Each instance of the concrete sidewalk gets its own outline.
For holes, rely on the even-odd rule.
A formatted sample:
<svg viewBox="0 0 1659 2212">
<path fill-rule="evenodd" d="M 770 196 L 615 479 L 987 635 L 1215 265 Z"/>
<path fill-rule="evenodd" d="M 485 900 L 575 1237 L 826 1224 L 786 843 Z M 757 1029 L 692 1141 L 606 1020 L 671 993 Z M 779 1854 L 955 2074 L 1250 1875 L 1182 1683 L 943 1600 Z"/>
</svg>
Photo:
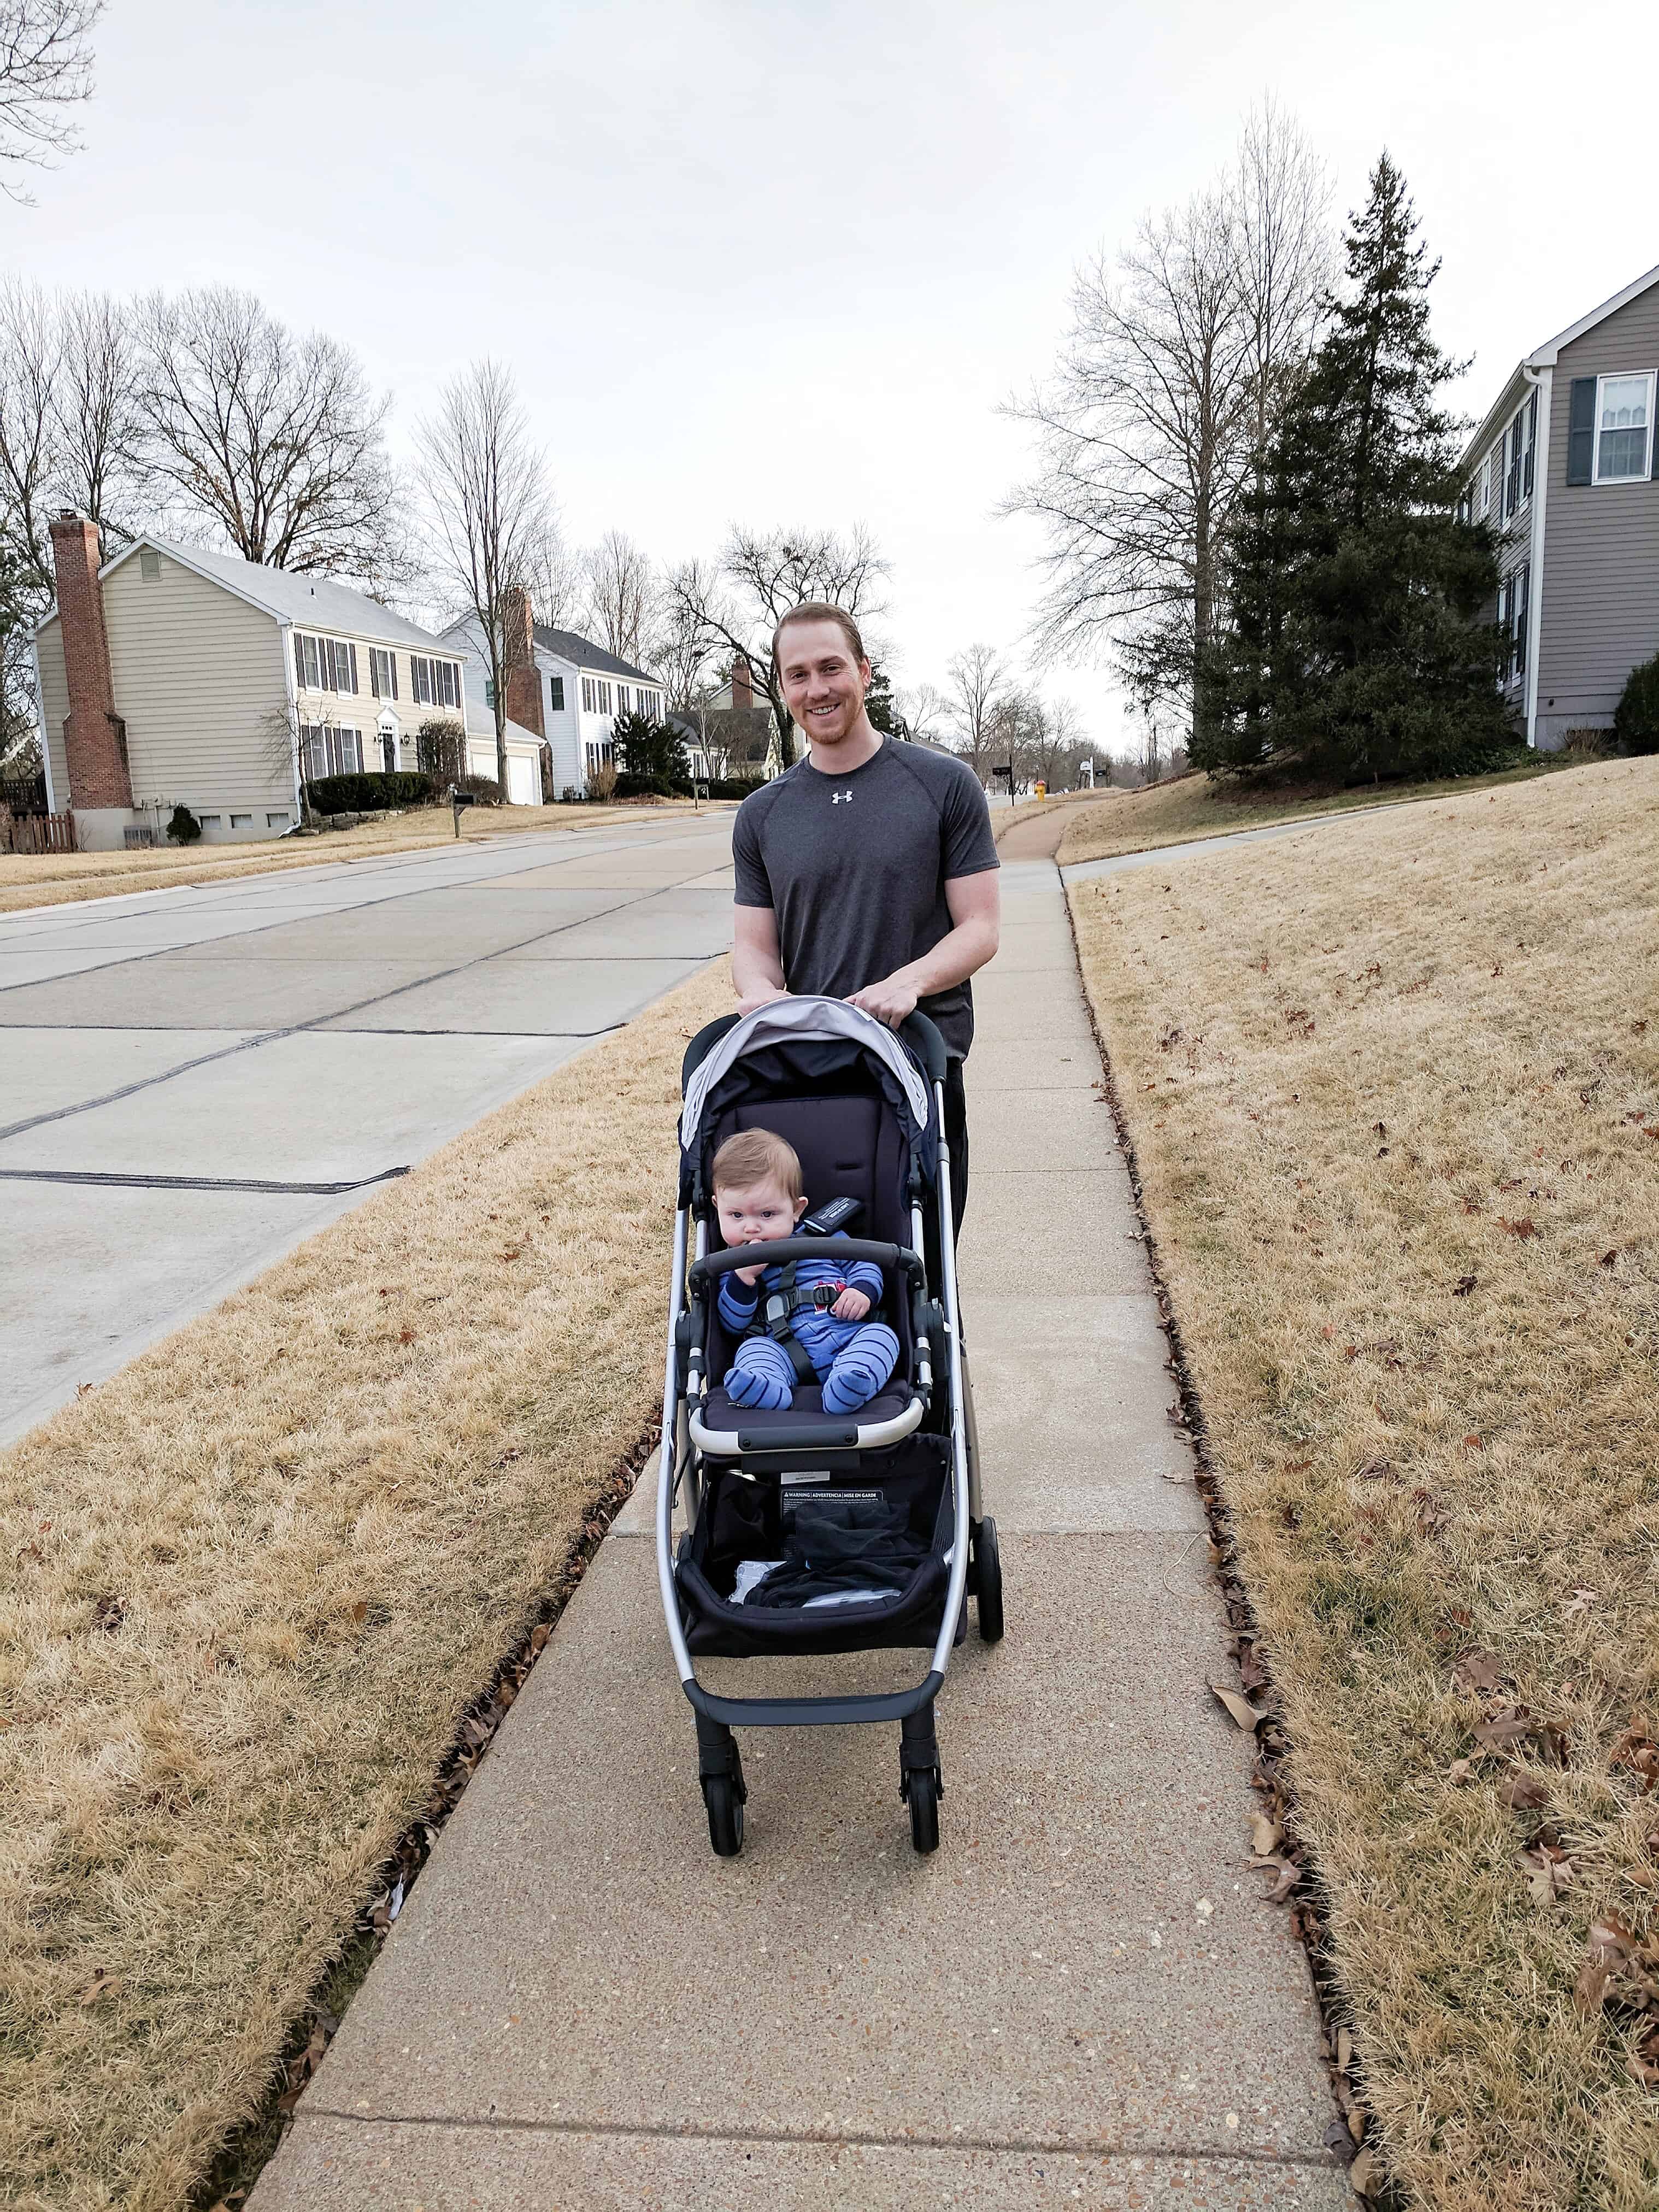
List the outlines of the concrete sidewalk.
<svg viewBox="0 0 1659 2212">
<path fill-rule="evenodd" d="M 659 1612 L 647 1498 L 639 1498 L 602 1549 L 457 1813 L 252 2199 L 252 2212 L 317 2207 L 673 2208 L 675 2212 L 858 2212 L 939 2202 L 976 2206 L 1337 2208 L 1352 2201 L 1321 2139 L 1332 2118 L 1304 1959 L 1247 1871 L 1248 1747 L 1204 1687 L 1228 1662 L 1189 1457 L 1167 1422 L 1166 1354 L 1085 1012 L 1059 880 L 1046 860 L 1006 866 L 1004 951 L 977 988 L 981 1031 L 970 1068 L 974 1182 L 962 1261 L 989 1506 L 1002 1531 L 1009 1633 L 1000 1647 L 960 1646 L 937 1710 L 945 1778 L 940 1850 L 917 1859 L 898 1797 L 896 1729 L 748 1732 L 742 1742 L 750 1794 L 744 1855 L 720 1862 L 708 1850 L 690 1713 L 676 1683 Z M 915 1672 L 908 1654 L 768 1668 L 764 1686 L 891 1686 Z M 728 1663 L 709 1679 L 754 1691 L 762 1677 Z"/>
</svg>

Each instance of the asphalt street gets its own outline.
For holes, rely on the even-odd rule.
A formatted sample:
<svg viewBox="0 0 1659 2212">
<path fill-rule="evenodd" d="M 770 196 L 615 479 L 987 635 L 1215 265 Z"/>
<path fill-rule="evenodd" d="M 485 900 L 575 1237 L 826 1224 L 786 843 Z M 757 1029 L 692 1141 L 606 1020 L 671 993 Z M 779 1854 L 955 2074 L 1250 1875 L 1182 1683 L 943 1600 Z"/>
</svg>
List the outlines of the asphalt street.
<svg viewBox="0 0 1659 2212">
<path fill-rule="evenodd" d="M 729 813 L 489 840 L 0 916 L 0 1180 L 8 1225 L 0 1291 L 0 1443 L 15 1437 L 340 1214 L 730 946 Z"/>
</svg>

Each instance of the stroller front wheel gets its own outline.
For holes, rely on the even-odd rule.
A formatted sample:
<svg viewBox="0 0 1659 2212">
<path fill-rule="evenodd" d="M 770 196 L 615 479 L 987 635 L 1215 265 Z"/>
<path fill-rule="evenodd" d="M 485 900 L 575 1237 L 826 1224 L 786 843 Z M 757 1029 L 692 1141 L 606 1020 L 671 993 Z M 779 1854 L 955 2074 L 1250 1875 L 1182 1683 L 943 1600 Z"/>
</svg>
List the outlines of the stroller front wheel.
<svg viewBox="0 0 1659 2212">
<path fill-rule="evenodd" d="M 701 1783 L 707 1809 L 712 1848 L 718 1856 L 736 1857 L 742 1849 L 744 1824 L 744 1798 L 734 1778 L 729 1775 L 705 1776 Z"/>
<path fill-rule="evenodd" d="M 927 1855 L 937 1850 L 939 1841 L 939 1776 L 936 1770 L 912 1770 L 906 1778 L 913 1846 L 918 1854 Z"/>
<path fill-rule="evenodd" d="M 1005 1633 L 1002 1577 L 995 1520 L 988 1517 L 979 1522 L 974 1536 L 975 1592 L 976 1599 L 979 1632 L 982 1640 L 992 1644 L 1000 1640 Z"/>
</svg>

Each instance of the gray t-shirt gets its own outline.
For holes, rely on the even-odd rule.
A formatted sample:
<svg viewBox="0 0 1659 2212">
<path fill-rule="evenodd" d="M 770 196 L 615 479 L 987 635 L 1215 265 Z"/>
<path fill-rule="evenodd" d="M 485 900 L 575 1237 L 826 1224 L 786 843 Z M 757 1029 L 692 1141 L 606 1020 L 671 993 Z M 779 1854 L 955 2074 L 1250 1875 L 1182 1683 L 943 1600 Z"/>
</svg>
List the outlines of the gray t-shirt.
<svg viewBox="0 0 1659 2212">
<path fill-rule="evenodd" d="M 946 882 L 1000 866 L 983 790 L 964 763 L 923 746 L 885 738 L 873 757 L 843 776 L 823 774 L 805 758 L 744 800 L 732 833 L 737 904 L 774 909 L 786 985 L 793 993 L 843 997 L 877 981 L 932 950 L 953 927 L 945 897 Z M 920 1000 L 920 1009 L 937 1024 L 951 1055 L 965 1058 L 974 1036 L 971 989 L 966 982 Z"/>
</svg>

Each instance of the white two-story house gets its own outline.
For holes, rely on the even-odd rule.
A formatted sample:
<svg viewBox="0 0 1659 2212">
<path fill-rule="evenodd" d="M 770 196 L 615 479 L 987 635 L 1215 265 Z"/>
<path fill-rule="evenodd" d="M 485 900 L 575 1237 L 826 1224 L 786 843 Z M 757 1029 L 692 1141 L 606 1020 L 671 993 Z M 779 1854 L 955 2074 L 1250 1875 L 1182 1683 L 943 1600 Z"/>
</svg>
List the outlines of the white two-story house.
<svg viewBox="0 0 1659 2212">
<path fill-rule="evenodd" d="M 586 793 L 590 777 L 615 763 L 614 732 L 617 720 L 634 712 L 659 722 L 667 713 L 664 686 L 644 671 L 574 632 L 532 622 L 526 593 L 507 593 L 507 714 L 521 731 L 536 732 L 546 745 L 550 764 L 547 799 Z M 483 647 L 475 622 L 459 623 L 447 634 L 448 641 L 465 655 L 469 738 L 476 774 L 494 775 L 494 697 Z"/>
<path fill-rule="evenodd" d="M 422 768 L 420 726 L 433 720 L 463 721 L 466 695 L 465 656 L 448 643 L 346 586 L 145 536 L 101 563 L 97 529 L 85 516 L 65 514 L 51 524 L 58 602 L 33 633 L 49 807 L 74 812 L 82 849 L 117 848 L 163 833 L 175 805 L 186 805 L 211 842 L 271 837 L 299 820 L 301 784 L 343 772 Z M 539 744 L 523 732 L 510 745 L 526 787 L 540 799 Z"/>
</svg>

